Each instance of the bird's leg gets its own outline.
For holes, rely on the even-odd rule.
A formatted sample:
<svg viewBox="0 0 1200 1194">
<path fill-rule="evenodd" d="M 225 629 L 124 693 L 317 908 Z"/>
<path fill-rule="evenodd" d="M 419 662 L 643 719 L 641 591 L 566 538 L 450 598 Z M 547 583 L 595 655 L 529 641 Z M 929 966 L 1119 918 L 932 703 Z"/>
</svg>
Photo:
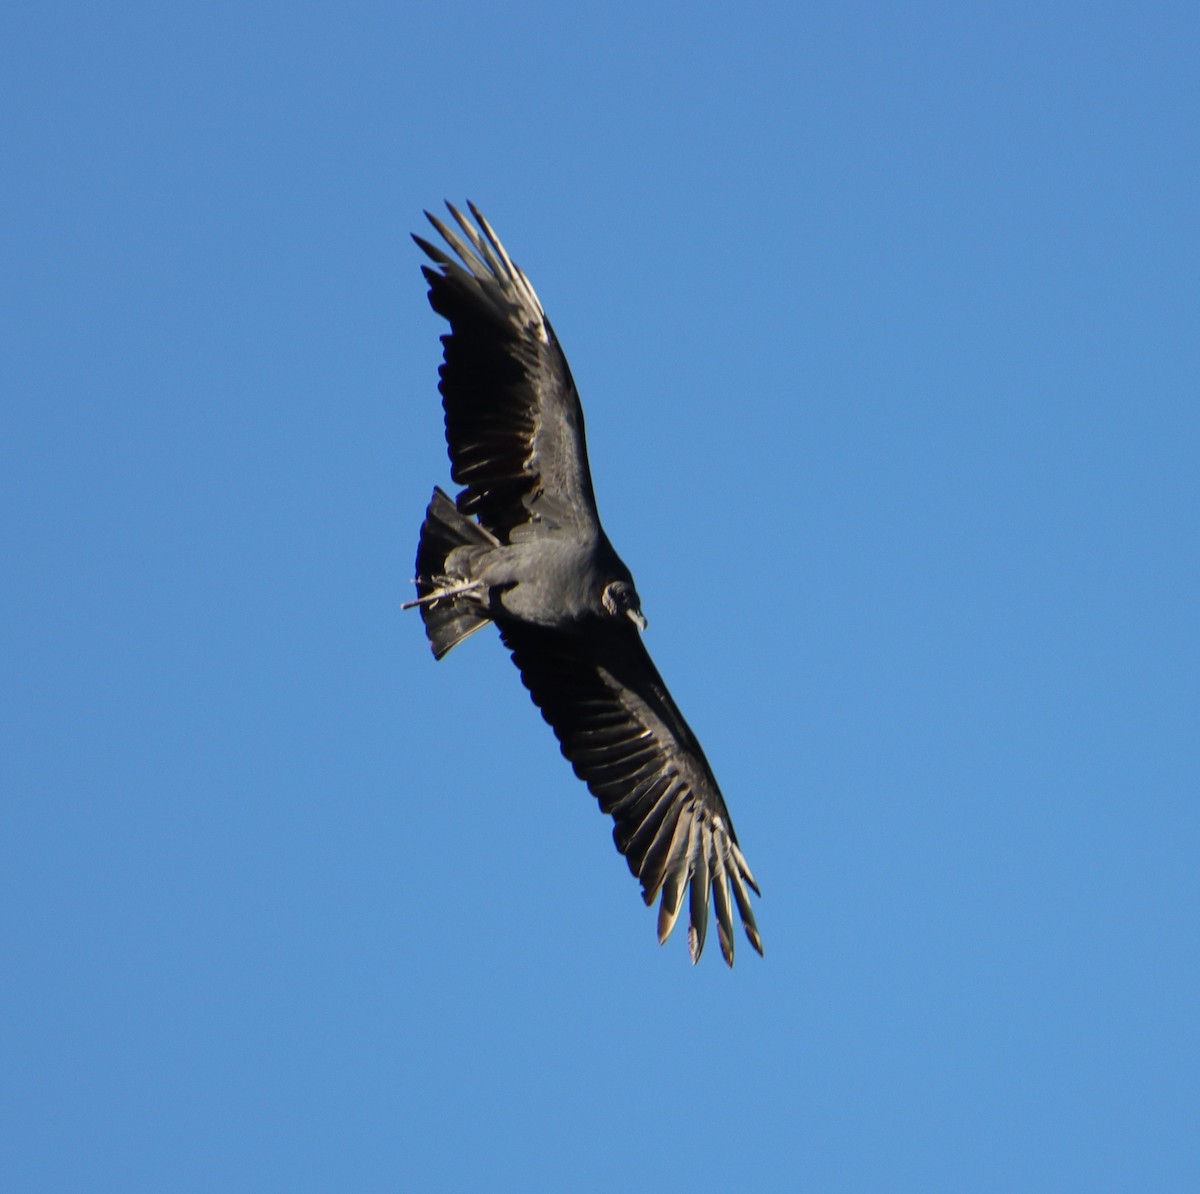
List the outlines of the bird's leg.
<svg viewBox="0 0 1200 1194">
<path fill-rule="evenodd" d="M 484 587 L 485 581 L 478 579 L 464 581 L 457 584 L 448 584 L 412 601 L 402 603 L 401 609 L 409 609 L 423 605 L 432 604 L 440 600 L 457 596 Z M 445 580 L 450 578 L 439 578 Z"/>
</svg>

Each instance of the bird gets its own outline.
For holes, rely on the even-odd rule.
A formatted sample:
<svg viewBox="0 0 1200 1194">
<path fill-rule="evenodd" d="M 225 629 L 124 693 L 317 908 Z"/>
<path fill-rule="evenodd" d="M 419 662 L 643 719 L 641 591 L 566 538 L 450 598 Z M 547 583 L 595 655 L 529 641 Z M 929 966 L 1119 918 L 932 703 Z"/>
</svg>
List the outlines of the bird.
<svg viewBox="0 0 1200 1194">
<path fill-rule="evenodd" d="M 565 354 L 531 284 L 474 203 L 467 204 L 471 219 L 447 201 L 453 224 L 425 211 L 446 249 L 415 234 L 431 307 L 449 323 L 439 375 L 452 480 L 461 487 L 455 498 L 435 486 L 419 533 L 414 598 L 403 607 L 419 609 L 433 654 L 438 660 L 474 632 L 492 622 L 565 757 L 612 820 L 614 842 L 640 884 L 646 906 L 658 899 L 657 934 L 660 945 L 667 941 L 687 900 L 689 958 L 698 963 L 705 943 L 711 897 L 721 952 L 729 967 L 734 964 L 734 904 L 751 947 L 764 952 L 748 892 L 761 893 L 741 850 L 721 791 L 699 742 L 672 698 L 642 640 L 647 624 L 632 574 L 613 547 L 600 522 L 588 458 L 581 403 Z"/>
</svg>

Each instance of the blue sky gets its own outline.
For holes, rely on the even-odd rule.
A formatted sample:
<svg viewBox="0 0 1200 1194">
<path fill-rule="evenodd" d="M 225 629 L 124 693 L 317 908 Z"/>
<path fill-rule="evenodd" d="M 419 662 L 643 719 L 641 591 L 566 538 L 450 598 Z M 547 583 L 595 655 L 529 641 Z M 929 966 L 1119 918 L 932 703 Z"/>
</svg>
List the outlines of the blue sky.
<svg viewBox="0 0 1200 1194">
<path fill-rule="evenodd" d="M 0 885 L 0 1184 L 12 1191 L 805 1189 L 851 1191 L 1197 1190 L 1200 673 L 1197 10 L 1190 4 L 636 5 L 35 5 L 19 0 L 0 17 L 2 651 Z M 593 800 L 570 773 L 491 631 L 434 665 L 415 614 L 402 614 L 424 502 L 448 478 L 435 377 L 441 351 L 409 234 L 442 198 L 478 201 L 546 303 L 583 393 L 600 508 L 651 617 L 647 643 L 717 772 L 757 878 L 766 955 L 689 965 L 681 933 L 663 947 Z"/>
</svg>

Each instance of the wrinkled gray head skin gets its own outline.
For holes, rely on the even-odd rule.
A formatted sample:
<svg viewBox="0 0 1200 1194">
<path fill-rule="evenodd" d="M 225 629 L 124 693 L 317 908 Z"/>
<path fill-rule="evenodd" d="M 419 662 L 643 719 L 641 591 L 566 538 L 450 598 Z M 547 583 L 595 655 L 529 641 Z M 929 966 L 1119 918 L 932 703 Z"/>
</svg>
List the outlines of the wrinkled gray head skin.
<svg viewBox="0 0 1200 1194">
<path fill-rule="evenodd" d="M 642 632 L 647 628 L 648 622 L 641 609 L 640 599 L 632 583 L 621 580 L 609 582 L 602 593 L 602 605 L 609 614 L 619 617 L 628 617 Z"/>
<path fill-rule="evenodd" d="M 564 754 L 613 822 L 613 840 L 641 885 L 646 905 L 659 901 L 657 936 L 662 944 L 683 914 L 693 963 L 701 956 L 711 909 L 725 961 L 734 963 L 734 908 L 752 947 L 763 952 L 748 892 L 758 893 L 712 769 L 651 660 L 640 633 L 647 625 L 633 578 L 601 527 L 586 450 L 582 407 L 566 358 L 536 294 L 478 210 L 471 206 L 472 220 L 450 207 L 454 225 L 428 217 L 450 251 L 415 237 L 432 264 L 424 265 L 431 307 L 451 324 L 439 373 L 452 478 L 461 487 L 453 498 L 436 488 L 421 531 L 416 564 L 417 605 L 436 659 L 481 627 L 494 623 Z M 492 694 L 476 693 L 466 704 L 478 718 L 487 718 Z"/>
</svg>

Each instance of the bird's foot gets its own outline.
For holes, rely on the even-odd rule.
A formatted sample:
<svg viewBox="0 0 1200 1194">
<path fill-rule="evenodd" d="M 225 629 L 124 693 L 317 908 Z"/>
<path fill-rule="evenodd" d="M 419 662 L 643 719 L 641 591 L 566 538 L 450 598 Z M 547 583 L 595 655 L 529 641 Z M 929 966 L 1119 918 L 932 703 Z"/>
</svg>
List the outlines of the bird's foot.
<svg viewBox="0 0 1200 1194">
<path fill-rule="evenodd" d="M 401 609 L 408 609 L 424 605 L 431 605 L 443 599 L 451 598 L 484 587 L 484 581 L 476 579 L 450 584 L 451 578 L 439 577 L 435 580 L 444 582 L 442 586 L 420 597 L 402 604 Z"/>
</svg>

